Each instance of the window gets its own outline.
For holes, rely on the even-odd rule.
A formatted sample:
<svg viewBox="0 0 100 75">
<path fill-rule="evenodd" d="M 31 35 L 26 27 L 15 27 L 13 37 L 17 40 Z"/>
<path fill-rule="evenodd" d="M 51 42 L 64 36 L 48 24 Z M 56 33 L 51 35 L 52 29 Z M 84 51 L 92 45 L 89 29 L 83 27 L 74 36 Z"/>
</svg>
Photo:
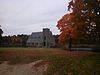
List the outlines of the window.
<svg viewBox="0 0 100 75">
<path fill-rule="evenodd" d="M 38 38 L 40 39 L 42 37 L 39 36 Z"/>
<path fill-rule="evenodd" d="M 38 45 L 38 43 L 35 44 Z"/>
<path fill-rule="evenodd" d="M 44 36 L 44 40 L 46 40 L 46 36 Z"/>
<path fill-rule="evenodd" d="M 34 43 L 31 44 L 34 45 Z"/>
<path fill-rule="evenodd" d="M 42 45 L 42 43 L 39 44 Z"/>
</svg>

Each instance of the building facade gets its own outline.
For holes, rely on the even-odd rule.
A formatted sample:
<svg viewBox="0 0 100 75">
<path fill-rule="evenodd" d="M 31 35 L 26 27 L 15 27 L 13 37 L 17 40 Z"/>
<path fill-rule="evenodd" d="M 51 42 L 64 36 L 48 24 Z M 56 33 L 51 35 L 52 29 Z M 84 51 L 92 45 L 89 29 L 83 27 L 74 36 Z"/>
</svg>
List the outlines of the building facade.
<svg viewBox="0 0 100 75">
<path fill-rule="evenodd" d="M 54 47 L 55 45 L 55 40 L 53 36 L 51 31 L 49 30 L 51 29 L 45 28 L 44 28 L 42 32 L 33 32 L 29 37 L 27 41 L 27 46 L 34 47 Z"/>
</svg>

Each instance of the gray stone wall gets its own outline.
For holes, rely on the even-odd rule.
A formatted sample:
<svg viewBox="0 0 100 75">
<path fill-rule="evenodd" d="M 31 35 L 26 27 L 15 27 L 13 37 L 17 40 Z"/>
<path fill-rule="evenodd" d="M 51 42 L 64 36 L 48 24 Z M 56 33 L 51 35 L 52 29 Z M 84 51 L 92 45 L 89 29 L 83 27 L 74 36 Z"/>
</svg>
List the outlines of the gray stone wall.
<svg viewBox="0 0 100 75">
<path fill-rule="evenodd" d="M 27 41 L 27 46 L 38 47 L 42 47 L 43 39 L 43 33 L 41 32 L 35 32 L 31 34 Z"/>
</svg>

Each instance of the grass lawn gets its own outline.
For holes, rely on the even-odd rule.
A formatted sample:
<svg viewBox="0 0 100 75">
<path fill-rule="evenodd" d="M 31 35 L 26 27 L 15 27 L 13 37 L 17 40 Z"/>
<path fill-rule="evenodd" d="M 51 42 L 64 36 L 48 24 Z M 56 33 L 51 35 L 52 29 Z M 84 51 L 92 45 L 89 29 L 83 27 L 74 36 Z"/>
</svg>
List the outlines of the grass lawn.
<svg viewBox="0 0 100 75">
<path fill-rule="evenodd" d="M 61 49 L 53 48 L 55 49 L 51 48 L 0 48 L 0 63 L 2 63 L 4 61 L 10 61 L 9 65 L 10 64 L 20 64 L 27 63 L 42 59 L 43 60 L 47 61 L 49 62 L 49 66 L 47 72 L 46 71 L 44 75 L 100 75 L 100 53 L 93 52 L 83 51 L 66 51 Z"/>
</svg>

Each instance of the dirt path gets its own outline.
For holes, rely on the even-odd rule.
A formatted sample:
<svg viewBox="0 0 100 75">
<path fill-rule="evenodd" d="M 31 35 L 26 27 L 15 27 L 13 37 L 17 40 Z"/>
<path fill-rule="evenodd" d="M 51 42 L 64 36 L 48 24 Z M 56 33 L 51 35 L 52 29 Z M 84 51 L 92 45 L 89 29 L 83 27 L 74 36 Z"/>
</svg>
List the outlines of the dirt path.
<svg viewBox="0 0 100 75">
<path fill-rule="evenodd" d="M 22 64 L 10 65 L 9 66 L 8 61 L 3 62 L 5 63 L 0 64 L 0 75 L 43 75 L 43 73 L 47 70 L 48 66 L 48 62 L 47 64 L 46 62 L 42 60 L 40 60 L 27 64 Z"/>
</svg>

